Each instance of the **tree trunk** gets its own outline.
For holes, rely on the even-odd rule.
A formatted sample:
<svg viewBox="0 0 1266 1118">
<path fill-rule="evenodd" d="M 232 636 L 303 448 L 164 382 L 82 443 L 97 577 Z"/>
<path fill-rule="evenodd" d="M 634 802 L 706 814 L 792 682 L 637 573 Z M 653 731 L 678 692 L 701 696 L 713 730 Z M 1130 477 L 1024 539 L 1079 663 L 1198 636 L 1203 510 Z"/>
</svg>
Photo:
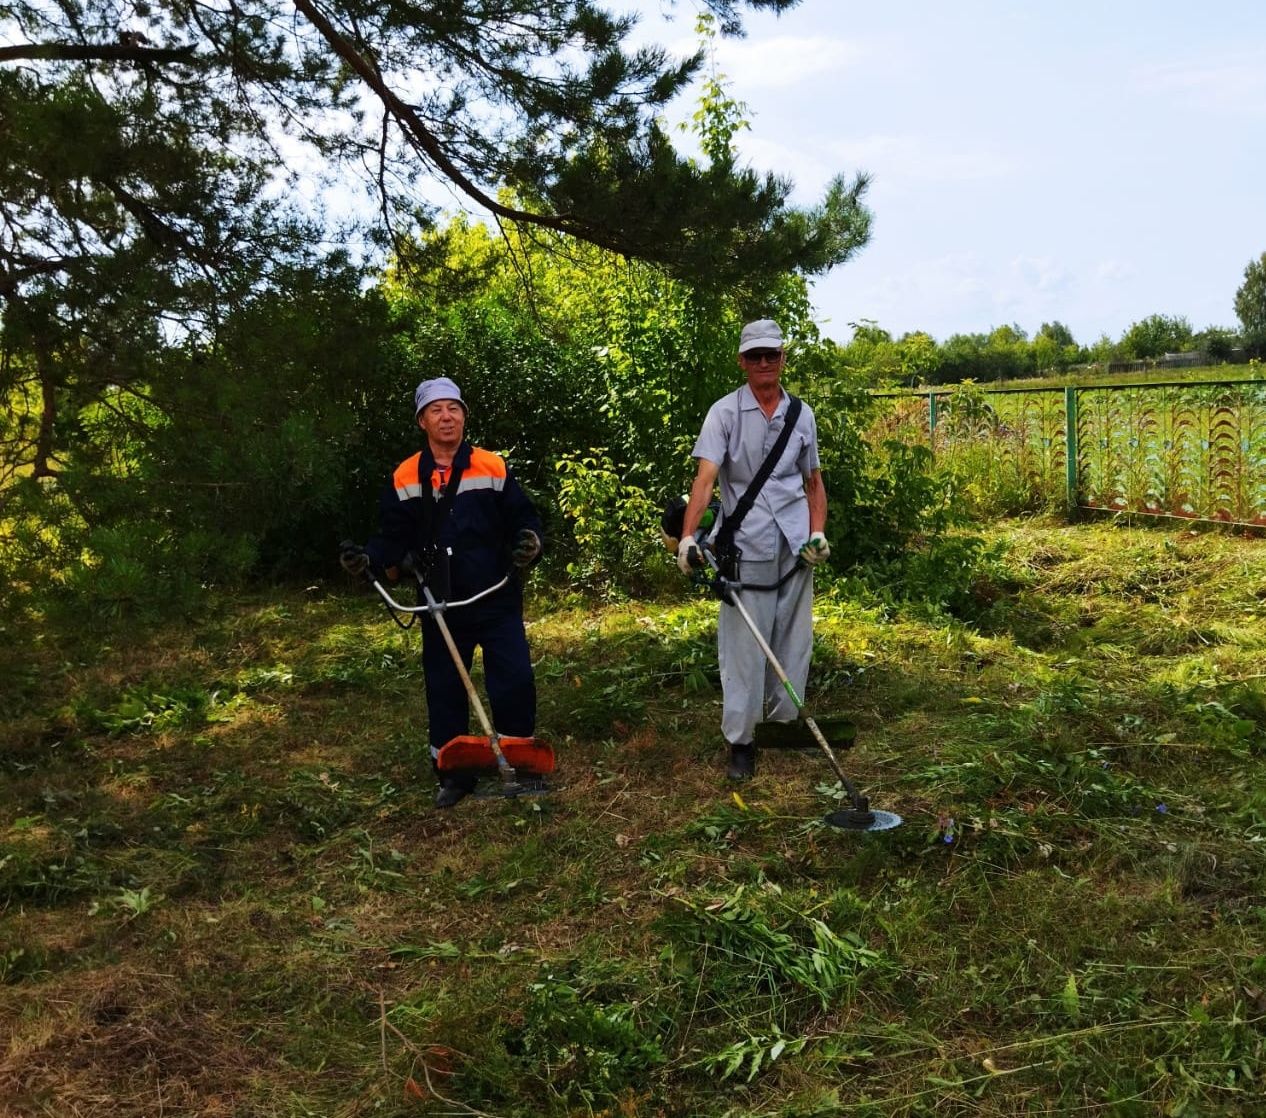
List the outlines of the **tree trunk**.
<svg viewBox="0 0 1266 1118">
<path fill-rule="evenodd" d="M 33 478 L 57 477 L 53 463 L 55 456 L 54 441 L 54 428 L 57 410 L 56 391 L 52 358 L 43 347 L 38 347 L 36 361 L 41 393 L 41 410 L 33 457 Z"/>
</svg>

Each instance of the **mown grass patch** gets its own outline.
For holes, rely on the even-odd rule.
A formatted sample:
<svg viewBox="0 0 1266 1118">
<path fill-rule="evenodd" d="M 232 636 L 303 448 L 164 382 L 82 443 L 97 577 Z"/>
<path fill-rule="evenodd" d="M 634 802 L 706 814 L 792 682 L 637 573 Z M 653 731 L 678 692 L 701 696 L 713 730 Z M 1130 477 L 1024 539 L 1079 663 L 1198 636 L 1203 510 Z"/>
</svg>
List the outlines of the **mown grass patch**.
<svg viewBox="0 0 1266 1118">
<path fill-rule="evenodd" d="M 859 727 L 843 763 L 876 804 L 906 817 L 896 832 L 853 836 L 823 825 L 837 790 L 816 754 L 770 750 L 738 797 L 723 783 L 712 600 L 591 604 L 530 593 L 542 723 L 561 759 L 555 795 L 541 801 L 472 800 L 438 813 L 423 748 L 416 638 L 392 628 L 371 601 L 342 586 L 227 601 L 200 622 L 112 638 L 108 647 L 50 633 L 23 660 L 0 733 L 0 1093 L 17 1113 L 655 1115 L 1255 1114 L 1260 1108 L 1266 992 L 1266 678 L 1266 554 L 1261 543 L 1224 535 L 1028 520 L 999 527 L 1006 557 L 957 616 L 891 603 L 849 582 L 820 592 L 811 705 Z"/>
</svg>

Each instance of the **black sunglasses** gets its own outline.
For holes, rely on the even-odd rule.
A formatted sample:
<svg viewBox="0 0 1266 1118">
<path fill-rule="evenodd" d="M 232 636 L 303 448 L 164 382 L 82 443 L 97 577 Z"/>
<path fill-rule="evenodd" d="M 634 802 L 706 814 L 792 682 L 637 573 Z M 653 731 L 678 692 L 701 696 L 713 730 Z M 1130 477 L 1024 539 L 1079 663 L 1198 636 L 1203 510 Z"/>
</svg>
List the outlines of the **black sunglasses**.
<svg viewBox="0 0 1266 1118">
<path fill-rule="evenodd" d="M 746 352 L 742 355 L 745 361 L 755 364 L 766 362 L 777 362 L 783 355 L 783 350 L 779 349 L 754 349 Z"/>
</svg>

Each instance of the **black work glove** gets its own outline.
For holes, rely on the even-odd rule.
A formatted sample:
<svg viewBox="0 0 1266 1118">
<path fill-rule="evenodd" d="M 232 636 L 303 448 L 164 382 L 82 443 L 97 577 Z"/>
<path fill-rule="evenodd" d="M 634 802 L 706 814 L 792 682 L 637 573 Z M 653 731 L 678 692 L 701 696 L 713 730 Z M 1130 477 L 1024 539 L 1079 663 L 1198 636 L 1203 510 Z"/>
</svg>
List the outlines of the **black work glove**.
<svg viewBox="0 0 1266 1118">
<path fill-rule="evenodd" d="M 520 569 L 526 568 L 540 555 L 542 548 L 541 540 L 534 531 L 524 528 L 519 531 L 511 551 L 511 558 L 514 566 Z"/>
<path fill-rule="evenodd" d="M 348 573 L 356 577 L 362 576 L 368 572 L 370 565 L 370 558 L 366 550 L 348 539 L 339 544 L 339 562 Z"/>
</svg>

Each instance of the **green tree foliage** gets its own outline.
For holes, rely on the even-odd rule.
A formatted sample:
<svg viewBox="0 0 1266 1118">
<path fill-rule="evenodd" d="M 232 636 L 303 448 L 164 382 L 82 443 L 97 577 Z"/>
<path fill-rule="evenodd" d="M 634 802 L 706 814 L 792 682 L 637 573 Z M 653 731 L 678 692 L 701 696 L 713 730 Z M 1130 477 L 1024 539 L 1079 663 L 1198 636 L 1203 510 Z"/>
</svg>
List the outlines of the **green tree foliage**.
<svg viewBox="0 0 1266 1118">
<path fill-rule="evenodd" d="M 792 184 L 715 159 L 705 164 L 678 155 L 659 124 L 658 111 L 698 73 L 701 55 L 677 63 L 658 48 L 625 49 L 634 22 L 590 3 L 468 0 L 448 4 L 234 0 L 130 5 L 39 1 L 0 4 L 0 103 L 7 152 L 0 174 L 0 298 L 4 299 L 0 495 L 10 566 L 72 580 L 117 561 L 118 601 L 128 602 L 157 564 L 193 580 L 295 562 L 320 550 L 340 510 L 392 461 L 409 426 L 404 392 L 438 356 L 429 337 L 381 356 L 384 304 L 360 296 L 361 278 L 346 260 L 313 250 L 325 233 L 285 206 L 308 165 L 319 181 L 356 167 L 378 195 L 381 240 L 398 244 L 433 217 L 417 200 L 420 179 L 436 177 L 513 228 L 529 228 L 552 246 L 601 245 L 722 288 L 731 279 L 756 305 L 785 270 L 818 273 L 849 257 L 869 235 L 864 176 L 832 184 L 820 206 L 800 211 L 786 204 Z M 480 348 L 471 361 L 491 371 L 516 362 L 538 371 L 550 343 L 517 327 L 522 292 L 454 324 L 449 344 Z M 487 394 L 492 414 L 521 414 L 537 387 L 548 400 L 553 381 L 542 380 Z M 782 10 L 795 0 L 710 0 L 723 33 L 738 33 L 744 7 Z M 678 297 L 694 307 L 716 298 L 684 288 Z M 706 349 L 705 331 L 692 325 L 694 354 Z"/>
<path fill-rule="evenodd" d="M 207 569 L 207 578 L 237 575 L 250 568 L 270 573 L 318 568 L 332 551 L 340 524 L 360 508 L 359 491 L 378 485 L 395 463 L 399 427 L 384 435 L 383 399 L 399 399 L 390 418 L 407 422 L 411 409 L 401 398 L 411 386 L 382 357 L 387 308 L 377 293 L 362 294 L 360 270 L 328 259 L 319 266 L 292 267 L 274 276 L 277 285 L 257 293 L 220 326 L 214 346 L 189 353 L 181 376 L 165 378 L 154 385 L 148 399 L 162 418 L 138 433 L 133 474 L 117 481 L 119 515 L 139 502 L 154 526 L 175 538 L 214 529 L 220 540 L 203 562 L 215 562 L 220 554 L 241 565 Z"/>
<path fill-rule="evenodd" d="M 1117 347 L 1109 335 L 1103 333 L 1087 348 L 1086 353 L 1087 360 L 1093 363 L 1102 365 L 1111 361 L 1116 355 Z"/>
<path fill-rule="evenodd" d="M 1231 358 L 1240 341 L 1240 336 L 1233 330 L 1212 325 L 1193 335 L 1192 348 L 1201 351 L 1213 362 L 1226 362 Z"/>
<path fill-rule="evenodd" d="M 690 449 L 708 405 L 742 379 L 735 358 L 737 334 L 744 320 L 768 314 L 778 318 L 807 367 L 822 368 L 808 356 L 820 345 L 803 277 L 787 276 L 759 292 L 702 292 L 652 267 L 550 234 L 525 235 L 510 228 L 497 238 L 483 225 L 460 220 L 420 238 L 382 283 L 392 318 L 391 364 L 423 376 L 442 370 L 457 379 L 472 404 L 469 428 L 472 439 L 510 453 L 516 472 L 551 516 L 554 541 L 566 543 L 581 517 L 589 551 L 586 570 L 629 570 L 624 504 L 659 503 L 686 485 Z M 609 555 L 593 554 L 598 524 L 609 524 Z M 565 504 L 570 524 L 556 517 Z"/>
<path fill-rule="evenodd" d="M 24 69 L 0 71 L 0 115 L 5 121 L 7 157 L 0 172 L 0 279 L 5 353 L 22 368 L 3 385 L 38 408 L 22 426 L 30 440 L 6 447 L 9 473 L 19 465 L 36 478 L 56 476 L 74 438 L 77 410 L 101 399 L 108 388 L 141 386 L 169 335 L 208 336 L 218 313 L 246 295 L 278 254 L 308 232 L 281 220 L 273 207 L 255 200 L 264 187 L 265 169 L 210 150 L 206 142 L 207 121 L 196 91 L 182 87 L 166 98 L 155 97 L 141 80 L 97 84 L 78 71 L 51 81 Z M 113 97 L 102 91 L 102 84 L 115 85 Z"/>
<path fill-rule="evenodd" d="M 96 582 L 93 600 L 131 599 L 144 587 L 155 557 L 167 554 L 165 532 L 152 533 L 135 489 L 121 502 L 116 487 L 136 483 L 146 433 L 168 422 L 161 400 L 167 388 L 201 374 L 190 358 L 194 350 L 213 350 L 223 322 L 270 282 L 270 274 L 301 254 L 313 231 L 287 219 L 262 196 L 266 167 L 207 142 L 216 125 L 198 89 L 184 85 L 159 92 L 157 79 L 142 71 L 119 75 L 112 60 L 99 75 L 72 64 L 25 65 L 0 71 L 0 116 L 5 122 L 7 157 L 0 169 L 0 292 L 3 299 L 3 356 L 0 386 L 6 405 L 0 457 L 0 515 L 7 540 L 4 574 L 19 586 L 42 580 Z M 226 542 L 217 523 L 207 523 L 198 538 L 181 540 L 193 562 L 176 563 L 181 578 L 195 585 L 207 551 Z M 182 509 L 183 499 L 167 489 L 163 502 Z M 195 485 L 221 481 L 202 469 Z"/>
<path fill-rule="evenodd" d="M 1236 292 L 1234 304 L 1236 314 L 1240 322 L 1245 343 L 1259 356 L 1266 352 L 1266 252 L 1259 258 L 1249 263 L 1245 270 L 1243 283 Z"/>
<path fill-rule="evenodd" d="M 934 383 L 955 383 L 966 380 L 990 381 L 1016 378 L 1033 375 L 1035 368 L 1033 350 L 1024 331 L 1017 326 L 1005 325 L 994 329 L 988 334 L 953 335 L 941 346 L 941 358 Z"/>
<path fill-rule="evenodd" d="M 905 334 L 898 341 L 871 319 L 850 324 L 855 331 L 850 342 L 839 349 L 835 368 L 847 370 L 853 378 L 872 387 L 886 387 L 897 383 L 912 387 L 933 380 L 942 358 L 935 341 L 930 335 L 920 331 Z"/>
<path fill-rule="evenodd" d="M 925 332 L 917 331 L 905 334 L 898 343 L 900 357 L 902 381 L 907 385 L 914 386 L 931 381 L 935 376 L 940 363 L 940 356 L 934 339 Z"/>
<path fill-rule="evenodd" d="M 1046 374 L 1065 369 L 1083 359 L 1083 352 L 1077 344 L 1070 330 L 1060 321 L 1042 324 L 1032 342 L 1033 360 L 1036 371 L 1040 374 Z"/>
<path fill-rule="evenodd" d="M 1052 322 L 1042 324 L 1037 333 L 1036 338 L 1045 338 L 1061 349 L 1076 348 L 1076 343 L 1070 328 L 1057 320 Z"/>
<path fill-rule="evenodd" d="M 820 206 L 802 211 L 787 206 L 790 182 L 716 161 L 702 167 L 676 153 L 658 120 L 659 111 L 699 73 L 702 53 L 678 62 L 656 47 L 626 48 L 635 18 L 611 13 L 589 0 L 463 0 L 442 4 L 369 0 L 182 0 L 121 10 L 107 0 L 68 4 L 44 1 L 0 7 L 0 60 L 21 66 L 17 100 L 38 103 L 75 84 L 90 88 L 101 109 L 163 149 L 180 111 L 205 160 L 278 166 L 282 150 L 300 140 L 325 164 L 370 168 L 388 232 L 417 226 L 419 179 L 439 176 L 465 200 L 501 218 L 568 234 L 634 257 L 655 260 L 684 275 L 719 277 L 792 269 L 821 272 L 844 260 L 865 237 L 859 201 L 865 179 L 833 182 Z M 114 177 L 114 194 L 132 198 L 134 219 L 170 236 L 180 233 L 152 206 L 148 180 Z M 725 33 L 738 33 L 746 6 L 784 10 L 796 0 L 708 0 Z M 176 182 L 204 182 L 205 168 L 186 168 Z"/>
<path fill-rule="evenodd" d="M 1118 349 L 1123 358 L 1138 360 L 1156 358 L 1168 353 L 1185 352 L 1193 347 L 1193 331 L 1189 322 L 1185 317 L 1154 314 L 1131 325 L 1122 336 Z"/>
<path fill-rule="evenodd" d="M 260 288 L 217 323 L 210 343 L 155 346 L 143 368 L 146 380 L 106 385 L 97 398 L 64 411 L 70 450 L 53 476 L 18 475 L 6 490 L 3 514 L 10 546 L 0 562 L 45 602 L 121 615 L 185 604 L 207 583 L 239 578 L 249 572 L 291 572 L 324 564 L 342 523 L 360 509 L 364 488 L 378 485 L 395 460 L 397 430 L 390 445 L 375 441 L 382 399 L 405 394 L 380 354 L 387 319 L 381 298 L 363 293 L 360 270 L 325 262 L 277 269 L 274 286 Z"/>
<path fill-rule="evenodd" d="M 872 320 L 865 319 L 849 324 L 853 329 L 853 338 L 839 350 L 840 367 L 848 372 L 851 377 L 872 387 L 882 387 L 897 383 L 902 375 L 900 352 L 890 333 Z"/>
</svg>

